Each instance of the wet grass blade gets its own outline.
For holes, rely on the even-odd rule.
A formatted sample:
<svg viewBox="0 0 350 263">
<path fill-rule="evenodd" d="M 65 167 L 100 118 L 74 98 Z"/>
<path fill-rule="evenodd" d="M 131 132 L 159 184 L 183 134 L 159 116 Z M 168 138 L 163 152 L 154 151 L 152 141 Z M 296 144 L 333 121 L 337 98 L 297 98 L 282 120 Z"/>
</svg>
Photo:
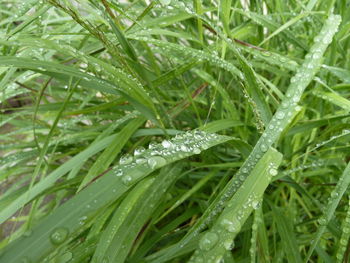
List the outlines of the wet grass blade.
<svg viewBox="0 0 350 263">
<path fill-rule="evenodd" d="M 147 150 L 140 149 L 135 152 L 135 158 L 128 156 L 121 159 L 121 165 L 116 167 L 88 186 L 67 202 L 55 210 L 33 229 L 29 236 L 24 236 L 13 242 L 9 245 L 0 260 L 10 263 L 26 259 L 36 262 L 44 257 L 56 248 L 75 237 L 77 231 L 81 230 L 91 217 L 95 216 L 99 209 L 105 207 L 115 201 L 133 185 L 157 169 L 176 161 L 185 158 L 194 154 L 199 154 L 203 149 L 207 149 L 221 143 L 231 140 L 231 137 L 224 136 L 197 131 L 193 131 L 179 136 L 170 141 L 166 140 L 158 145 L 152 145 L 151 149 Z M 59 222 L 56 218 L 60 218 Z"/>
<path fill-rule="evenodd" d="M 335 188 L 332 192 L 329 200 L 323 214 L 319 220 L 319 227 L 312 242 L 309 250 L 305 259 L 305 262 L 308 262 L 320 240 L 327 228 L 327 226 L 333 217 L 337 207 L 341 199 L 348 187 L 350 183 L 350 162 L 348 164 L 339 180 L 338 180 L 337 184 Z"/>
<path fill-rule="evenodd" d="M 271 180 L 272 176 L 277 174 L 277 168 L 282 160 L 282 155 L 271 147 L 260 160 L 250 174 L 244 181 L 241 187 L 229 201 L 227 205 L 213 225 L 206 233 L 199 242 L 199 246 L 189 262 L 202 262 L 206 259 L 210 259 L 214 262 L 222 259 L 226 251 L 233 249 L 234 245 L 234 239 L 253 210 L 258 208 L 260 206 L 264 192 Z"/>
</svg>

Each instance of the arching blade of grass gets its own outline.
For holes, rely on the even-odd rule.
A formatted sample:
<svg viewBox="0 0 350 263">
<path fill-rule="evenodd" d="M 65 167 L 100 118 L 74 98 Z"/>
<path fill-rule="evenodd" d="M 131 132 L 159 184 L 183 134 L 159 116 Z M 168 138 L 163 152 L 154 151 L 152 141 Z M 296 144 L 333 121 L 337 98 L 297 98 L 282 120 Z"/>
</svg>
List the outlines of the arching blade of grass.
<svg viewBox="0 0 350 263">
<path fill-rule="evenodd" d="M 311 246 L 309 250 L 305 259 L 305 262 L 308 262 L 320 239 L 324 233 L 330 221 L 333 217 L 336 209 L 341 199 L 348 187 L 350 183 L 350 162 L 349 162 L 342 175 L 338 181 L 336 186 L 334 190 L 332 191 L 331 196 L 322 216 L 319 220 L 320 225 L 317 230 L 315 237 L 312 241 Z"/>
<path fill-rule="evenodd" d="M 260 47 L 262 45 L 278 34 L 285 30 L 289 27 L 296 23 L 303 18 L 311 14 L 307 12 L 303 12 L 305 13 L 302 13 L 290 20 L 286 23 L 281 26 L 272 33 L 259 44 Z"/>
<path fill-rule="evenodd" d="M 161 50 L 159 50 L 167 56 L 170 56 L 175 58 L 184 57 L 185 55 L 186 59 L 195 58 L 201 61 L 206 61 L 210 63 L 215 66 L 222 68 L 230 72 L 236 76 L 240 79 L 245 79 L 242 73 L 236 66 L 229 62 L 221 58 L 217 55 L 209 52 L 195 49 L 189 47 L 185 48 L 181 45 L 174 43 L 170 43 L 165 41 L 154 39 L 147 37 L 137 36 L 133 36 L 132 39 L 144 41 L 150 44 L 153 44 L 161 48 Z"/>
<path fill-rule="evenodd" d="M 14 214 L 14 213 L 36 197 L 41 194 L 49 188 L 60 178 L 80 164 L 80 163 L 85 161 L 92 156 L 107 147 L 116 140 L 117 135 L 114 134 L 106 137 L 100 140 L 97 140 L 93 143 L 86 149 L 81 152 L 65 163 L 41 180 L 31 188 L 26 191 L 19 196 L 8 205 L 1 210 L 0 215 L 0 222 L 2 223 Z M 140 121 L 144 121 L 143 119 Z M 97 176 L 98 174 L 94 175 Z"/>
<path fill-rule="evenodd" d="M 271 30 L 275 31 L 282 27 L 282 26 L 273 20 L 266 16 L 254 12 L 238 9 L 234 9 L 234 11 L 252 20 L 259 25 L 265 26 Z M 286 29 L 285 30 L 281 32 L 281 36 L 289 42 L 295 45 L 300 47 L 305 50 L 309 49 L 308 48 L 305 43 L 296 38 L 294 34 L 290 31 L 290 30 Z"/>
<path fill-rule="evenodd" d="M 203 150 L 233 139 L 230 137 L 196 131 L 180 135 L 169 141 L 165 140 L 161 144 L 153 145 L 148 150 L 140 149 L 135 149 L 135 156 L 124 156 L 120 161 L 121 164 L 99 178 L 64 204 L 55 210 L 34 228 L 29 236 L 24 236 L 13 242 L 9 245 L 0 259 L 5 262 L 10 263 L 14 263 L 26 259 L 37 262 L 60 245 L 72 239 L 79 230 L 83 228 L 90 218 L 94 216 L 99 210 L 115 201 L 133 185 L 157 169 L 166 165 L 194 154 L 198 154 Z"/>
<path fill-rule="evenodd" d="M 147 181 L 141 181 L 127 196 L 115 212 L 113 217 L 104 231 L 93 258 L 91 262 L 102 262 L 104 258 L 116 263 L 119 262 L 124 262 L 126 257 L 131 249 L 134 242 L 142 228 L 147 222 L 151 218 L 152 214 L 166 194 L 168 189 L 178 178 L 181 174 L 181 166 L 178 164 L 171 168 L 166 167 L 159 172 L 159 174 Z"/>
<path fill-rule="evenodd" d="M 347 249 L 350 236 L 350 199 L 348 195 L 349 200 L 349 204 L 348 206 L 345 220 L 343 221 L 342 228 L 342 234 L 338 244 L 338 247 L 336 257 L 337 263 L 345 262 L 349 260 L 349 256 L 348 254 L 345 254 L 346 250 Z M 347 256 L 348 258 L 344 258 L 344 256 Z"/>
<path fill-rule="evenodd" d="M 154 111 L 152 102 L 145 91 L 140 86 L 136 84 L 132 86 L 131 85 L 118 87 L 108 81 L 92 76 L 73 67 L 47 61 L 41 61 L 25 58 L 18 57 L 0 56 L 0 65 L 5 66 L 12 66 L 29 69 L 58 79 L 68 83 L 71 77 L 82 79 L 79 83 L 80 86 L 116 95 L 120 95 L 126 98 L 136 109 L 149 118 L 157 122 Z M 124 84 L 131 83 L 127 76 L 120 72 L 118 76 L 121 80 L 125 80 Z"/>
<path fill-rule="evenodd" d="M 319 92 L 321 91 L 317 92 L 316 91 L 315 95 L 331 103 L 340 107 L 349 112 L 350 112 L 350 101 L 347 99 L 334 92 Z"/>
<path fill-rule="evenodd" d="M 253 210 L 259 207 L 265 190 L 268 186 L 273 176 L 277 174 L 277 168 L 282 160 L 282 154 L 271 148 L 270 148 L 260 160 L 250 174 L 244 181 L 241 187 L 230 200 L 228 204 L 214 224 L 202 238 L 199 242 L 199 246 L 189 262 L 205 262 L 206 259 L 210 259 L 213 262 L 217 262 L 222 259 L 226 251 L 233 249 L 233 243 L 234 239 Z"/>
<path fill-rule="evenodd" d="M 282 132 L 286 129 L 296 113 L 300 108 L 297 103 L 299 102 L 304 91 L 310 83 L 319 69 L 321 65 L 323 55 L 331 41 L 333 36 L 337 31 L 341 18 L 336 15 L 330 15 L 319 34 L 315 39 L 314 44 L 307 55 L 305 60 L 301 67 L 297 70 L 296 74 L 292 79 L 289 87 L 284 98 L 273 117 L 247 159 L 236 174 L 230 181 L 214 201 L 210 205 L 202 216 L 191 229 L 183 239 L 178 244 L 178 250 L 196 235 L 219 213 L 226 203 L 239 188 L 244 180 L 250 173 L 262 156 L 278 139 Z"/>
</svg>

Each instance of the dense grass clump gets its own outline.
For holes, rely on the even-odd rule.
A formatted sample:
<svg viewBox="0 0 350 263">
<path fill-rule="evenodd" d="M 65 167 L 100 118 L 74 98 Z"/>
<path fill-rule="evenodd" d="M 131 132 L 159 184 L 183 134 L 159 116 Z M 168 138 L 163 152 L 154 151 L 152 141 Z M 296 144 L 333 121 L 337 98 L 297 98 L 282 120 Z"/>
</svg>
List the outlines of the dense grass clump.
<svg viewBox="0 0 350 263">
<path fill-rule="evenodd" d="M 0 2 L 0 109 L 1 113 L 0 126 L 0 263 L 32 262 L 69 263 L 209 262 L 348 262 L 350 258 L 350 197 L 348 189 L 350 182 L 350 2 L 345 0 L 313 1 L 278 0 L 204 1 L 153 0 L 118 1 L 108 0 L 7 0 Z"/>
</svg>

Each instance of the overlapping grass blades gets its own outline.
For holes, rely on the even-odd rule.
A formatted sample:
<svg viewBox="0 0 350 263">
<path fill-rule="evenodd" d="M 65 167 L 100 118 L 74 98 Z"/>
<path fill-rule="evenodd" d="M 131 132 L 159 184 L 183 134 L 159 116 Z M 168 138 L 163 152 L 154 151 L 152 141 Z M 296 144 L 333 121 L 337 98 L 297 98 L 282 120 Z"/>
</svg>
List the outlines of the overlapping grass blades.
<svg viewBox="0 0 350 263">
<path fill-rule="evenodd" d="M 303 262 L 310 250 L 309 261 L 330 263 L 348 259 L 348 189 L 339 200 L 333 198 L 344 191 L 347 180 L 339 180 L 349 161 L 350 148 L 349 101 L 350 10 L 345 0 L 319 1 L 272 0 L 252 1 L 201 1 L 163 0 L 159 1 L 65 0 L 8 0 L 0 2 L 0 186 L 0 263 L 4 252 L 5 260 L 55 263 L 122 262 L 186 262 L 191 259 L 201 261 L 197 253 L 204 254 L 204 262 L 216 257 L 227 263 L 242 262 Z M 250 189 L 243 188 L 252 174 L 260 178 L 255 172 L 267 150 L 273 146 L 284 155 L 278 173 L 272 178 L 262 197 L 260 209 L 247 208 L 247 218 L 234 239 L 233 250 L 221 250 L 230 243 L 223 242 L 202 253 L 201 247 L 207 249 L 207 234 L 215 230 L 221 213 L 231 209 L 230 202 L 239 193 L 249 193 Z M 229 142 L 205 150 L 194 146 L 190 153 L 186 143 L 179 146 L 181 158 L 172 160 L 170 155 L 162 156 L 156 148 L 168 148 L 177 153 L 171 137 L 191 130 L 199 130 L 229 135 Z M 338 32 L 324 53 L 329 39 L 315 39 L 330 14 L 334 12 L 343 18 Z M 338 17 L 332 26 L 327 22 L 329 38 L 335 33 Z M 150 156 L 142 147 L 148 147 L 158 154 Z M 235 207 L 245 207 L 243 201 L 234 203 Z M 156 168 L 166 160 L 165 168 Z M 137 162 L 140 169 L 129 166 Z"/>
<path fill-rule="evenodd" d="M 195 131 L 179 135 L 172 140 L 166 140 L 159 144 L 152 144 L 148 150 L 142 149 L 135 149 L 135 157 L 129 156 L 124 156 L 120 162 L 121 164 L 99 178 L 67 202 L 56 209 L 39 224 L 27 235 L 22 237 L 10 244 L 8 248 L 1 257 L 1 260 L 9 263 L 27 259 L 36 262 L 43 259 L 50 252 L 65 242 L 74 239 L 78 231 L 82 230 L 92 216 L 96 215 L 100 209 L 107 206 L 117 199 L 137 182 L 155 170 L 168 164 L 195 154 L 199 154 L 203 150 L 232 139 L 230 137 L 219 135 L 206 133 L 201 131 Z M 60 217 L 60 221 L 56 220 Z"/>
<path fill-rule="evenodd" d="M 331 196 L 323 214 L 319 220 L 320 225 L 311 244 L 311 246 L 306 257 L 305 262 L 308 262 L 310 258 L 320 239 L 324 233 L 330 221 L 333 217 L 336 209 L 338 205 L 346 190 L 347 190 L 350 183 L 350 163 L 348 163 L 348 164 L 341 177 L 340 177 L 334 190 L 332 191 Z"/>
<path fill-rule="evenodd" d="M 331 42 L 333 36 L 337 31 L 341 18 L 336 15 L 330 15 L 320 32 L 314 39 L 314 43 L 306 57 L 304 62 L 297 71 L 295 76 L 291 79 L 290 84 L 285 96 L 262 135 L 254 147 L 252 151 L 239 170 L 216 199 L 207 209 L 201 218 L 186 236 L 179 244 L 179 249 L 201 230 L 209 222 L 218 214 L 233 194 L 237 191 L 263 155 L 276 141 L 292 120 L 294 116 L 300 109 L 298 104 L 304 91 L 311 81 L 321 66 L 322 57 L 326 49 Z"/>
<path fill-rule="evenodd" d="M 228 202 L 228 204 L 213 225 L 202 238 L 199 242 L 199 247 L 195 252 L 189 262 L 217 262 L 221 260 L 226 252 L 232 250 L 234 247 L 234 239 L 253 210 L 258 208 L 261 204 L 263 195 L 265 190 L 268 186 L 273 176 L 277 175 L 277 169 L 282 160 L 282 155 L 274 149 L 270 148 L 259 161 L 249 175 L 244 181 L 239 189 Z"/>
</svg>

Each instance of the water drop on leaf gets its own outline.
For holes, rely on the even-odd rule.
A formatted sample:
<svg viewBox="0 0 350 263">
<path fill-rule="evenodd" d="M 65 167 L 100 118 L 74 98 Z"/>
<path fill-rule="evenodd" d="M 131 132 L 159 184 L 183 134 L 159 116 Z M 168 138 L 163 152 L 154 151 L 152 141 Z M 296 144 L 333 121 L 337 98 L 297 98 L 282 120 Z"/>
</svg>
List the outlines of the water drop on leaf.
<svg viewBox="0 0 350 263">
<path fill-rule="evenodd" d="M 133 161 L 133 157 L 131 155 L 127 154 L 125 155 L 124 155 L 120 158 L 119 163 L 119 164 L 123 165 L 131 163 Z"/>
<path fill-rule="evenodd" d="M 213 248 L 218 241 L 219 239 L 218 235 L 215 233 L 210 232 L 206 233 L 200 241 L 199 244 L 200 249 L 207 251 L 208 251 Z"/>
<path fill-rule="evenodd" d="M 51 233 L 50 238 L 51 242 L 55 245 L 59 245 L 63 243 L 68 237 L 69 233 L 69 231 L 68 229 L 63 227 L 58 227 L 60 228 L 57 228 Z"/>
<path fill-rule="evenodd" d="M 155 169 L 163 166 L 166 164 L 166 160 L 163 157 L 159 156 L 153 156 L 148 159 L 148 164 L 151 169 Z"/>
</svg>

